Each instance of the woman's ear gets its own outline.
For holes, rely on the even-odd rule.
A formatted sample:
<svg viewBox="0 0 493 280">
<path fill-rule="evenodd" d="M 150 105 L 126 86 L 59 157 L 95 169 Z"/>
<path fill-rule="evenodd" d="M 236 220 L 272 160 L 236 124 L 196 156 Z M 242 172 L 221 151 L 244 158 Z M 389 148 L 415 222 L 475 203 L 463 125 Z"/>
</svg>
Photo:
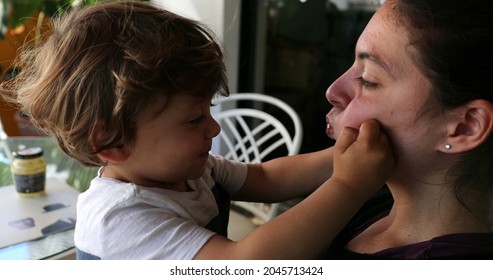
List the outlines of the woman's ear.
<svg viewBox="0 0 493 280">
<path fill-rule="evenodd" d="M 128 152 L 125 145 L 116 145 L 118 146 L 109 147 L 102 150 L 97 153 L 98 157 L 104 161 L 110 163 L 119 163 L 125 161 L 129 156 Z M 105 130 L 105 125 L 101 123 L 98 123 L 95 128 L 91 138 L 91 142 L 94 150 L 96 151 L 102 145 L 98 144 L 101 143 L 104 136 Z"/>
<path fill-rule="evenodd" d="M 482 144 L 493 132 L 493 104 L 486 100 L 478 99 L 470 102 L 454 111 L 452 120 L 447 127 L 447 138 L 440 148 L 441 151 L 449 153 L 455 153 L 468 151 Z"/>
</svg>

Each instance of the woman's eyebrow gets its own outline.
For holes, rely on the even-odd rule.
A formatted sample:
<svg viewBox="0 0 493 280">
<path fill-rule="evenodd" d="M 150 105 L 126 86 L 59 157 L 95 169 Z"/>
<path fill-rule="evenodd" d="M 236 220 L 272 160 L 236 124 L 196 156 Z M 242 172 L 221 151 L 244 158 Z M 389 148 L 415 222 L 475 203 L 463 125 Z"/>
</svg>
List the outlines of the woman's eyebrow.
<svg viewBox="0 0 493 280">
<path fill-rule="evenodd" d="M 387 63 L 378 56 L 374 54 L 367 52 L 359 52 L 357 55 L 358 60 L 368 60 L 374 63 L 384 70 L 386 72 L 393 78 L 395 78 L 395 74 L 393 70 L 388 63 Z"/>
</svg>

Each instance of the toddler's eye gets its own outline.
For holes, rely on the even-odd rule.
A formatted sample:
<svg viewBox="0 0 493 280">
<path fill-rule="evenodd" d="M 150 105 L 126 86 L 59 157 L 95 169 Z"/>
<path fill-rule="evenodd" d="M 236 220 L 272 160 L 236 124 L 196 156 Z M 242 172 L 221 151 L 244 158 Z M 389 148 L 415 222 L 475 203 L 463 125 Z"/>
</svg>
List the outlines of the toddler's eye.
<svg viewBox="0 0 493 280">
<path fill-rule="evenodd" d="M 196 124 L 201 122 L 204 118 L 204 116 L 200 115 L 202 116 L 200 116 L 189 121 L 188 122 L 192 124 Z"/>
</svg>

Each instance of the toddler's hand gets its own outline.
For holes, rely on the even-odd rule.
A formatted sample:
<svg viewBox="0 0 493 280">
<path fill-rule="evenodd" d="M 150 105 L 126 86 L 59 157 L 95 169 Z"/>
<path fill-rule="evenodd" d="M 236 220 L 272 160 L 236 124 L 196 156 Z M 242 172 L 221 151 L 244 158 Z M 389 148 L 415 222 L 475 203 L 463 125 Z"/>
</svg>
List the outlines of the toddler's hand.
<svg viewBox="0 0 493 280">
<path fill-rule="evenodd" d="M 395 162 L 392 153 L 387 136 L 381 131 L 379 123 L 375 120 L 371 120 L 362 124 L 358 132 L 356 129 L 346 127 L 342 132 L 337 141 L 334 147 L 334 170 L 332 178 L 338 180 L 344 184 L 360 192 L 372 193 L 385 184 L 386 180 L 394 169 Z"/>
</svg>

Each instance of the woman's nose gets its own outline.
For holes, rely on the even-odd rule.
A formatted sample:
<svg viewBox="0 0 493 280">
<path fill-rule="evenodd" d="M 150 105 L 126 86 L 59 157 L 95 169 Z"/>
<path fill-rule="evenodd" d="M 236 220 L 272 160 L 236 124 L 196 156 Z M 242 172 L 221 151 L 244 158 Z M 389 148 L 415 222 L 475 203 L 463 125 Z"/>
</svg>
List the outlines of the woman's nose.
<svg viewBox="0 0 493 280">
<path fill-rule="evenodd" d="M 349 104 L 351 102 L 353 94 L 352 91 L 349 79 L 348 80 L 349 73 L 348 75 L 349 70 L 342 75 L 330 85 L 326 92 L 326 98 L 330 104 L 337 108 L 346 108 Z"/>
</svg>

